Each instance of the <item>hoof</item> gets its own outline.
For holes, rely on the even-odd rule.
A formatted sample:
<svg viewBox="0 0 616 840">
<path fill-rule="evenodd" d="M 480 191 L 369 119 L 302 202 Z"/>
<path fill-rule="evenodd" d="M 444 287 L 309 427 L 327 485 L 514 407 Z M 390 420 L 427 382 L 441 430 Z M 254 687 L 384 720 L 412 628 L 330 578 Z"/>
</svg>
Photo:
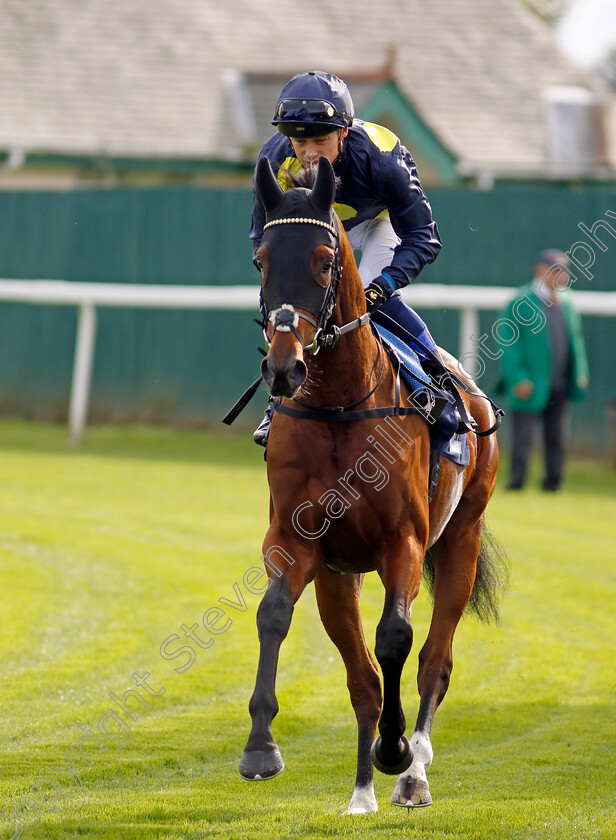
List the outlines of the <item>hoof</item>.
<svg viewBox="0 0 616 840">
<path fill-rule="evenodd" d="M 371 758 L 373 763 L 377 770 L 387 775 L 399 775 L 409 768 L 412 762 L 412 754 L 408 739 L 403 735 L 398 742 L 400 758 L 398 762 L 394 765 L 385 764 L 382 758 L 382 740 L 379 736 L 374 742 L 371 749 Z"/>
<path fill-rule="evenodd" d="M 263 780 L 271 778 L 279 774 L 284 768 L 284 763 L 278 748 L 274 748 L 270 750 L 244 751 L 239 766 L 239 772 L 242 777 L 247 780 Z"/>
<path fill-rule="evenodd" d="M 373 783 L 371 782 L 364 787 L 356 787 L 348 807 L 346 811 L 343 811 L 344 815 L 354 815 L 374 813 L 378 812 L 378 805 L 374 793 Z"/>
<path fill-rule="evenodd" d="M 391 803 L 398 806 L 410 808 L 410 807 L 417 808 L 428 806 L 432 804 L 432 799 L 427 782 L 421 779 L 405 779 L 402 784 L 398 784 L 391 798 Z"/>
</svg>

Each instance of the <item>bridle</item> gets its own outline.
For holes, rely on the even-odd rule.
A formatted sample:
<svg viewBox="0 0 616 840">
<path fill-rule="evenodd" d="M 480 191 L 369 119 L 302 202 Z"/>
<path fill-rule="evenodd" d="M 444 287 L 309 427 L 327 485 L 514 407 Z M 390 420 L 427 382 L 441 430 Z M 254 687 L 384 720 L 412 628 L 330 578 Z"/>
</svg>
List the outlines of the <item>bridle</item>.
<svg viewBox="0 0 616 840">
<path fill-rule="evenodd" d="M 294 304 L 284 303 L 268 311 L 261 289 L 259 305 L 262 316 L 261 326 L 268 351 L 271 344 L 267 334 L 268 325 L 272 324 L 275 332 L 292 332 L 299 342 L 303 351 L 315 356 L 321 347 L 333 347 L 341 335 L 369 323 L 370 317 L 367 313 L 341 327 L 333 325 L 326 329 L 336 304 L 338 290 L 342 275 L 342 267 L 340 263 L 340 239 L 339 222 L 333 211 L 330 219 L 333 224 L 315 218 L 305 217 L 295 217 L 272 220 L 264 225 L 263 232 L 276 226 L 299 225 L 313 225 L 327 230 L 334 240 L 334 260 L 331 280 L 326 288 L 316 316 L 303 311 L 296 310 Z M 315 334 L 310 344 L 304 344 L 298 328 L 300 318 L 306 321 L 315 328 Z"/>
<path fill-rule="evenodd" d="M 262 329 L 266 346 L 269 350 L 271 343 L 267 334 L 268 323 L 272 324 L 275 332 L 292 332 L 302 347 L 303 351 L 315 356 L 321 347 L 333 347 L 342 335 L 370 323 L 370 316 L 366 313 L 343 326 L 331 325 L 326 328 L 335 306 L 342 273 L 340 262 L 340 235 L 339 222 L 334 211 L 331 211 L 330 222 L 308 217 L 300 216 L 272 220 L 264 226 L 264 231 L 280 225 L 312 225 L 326 230 L 334 240 L 334 261 L 331 280 L 318 306 L 318 314 L 315 316 L 305 311 L 298 311 L 291 303 L 278 303 L 269 310 L 265 301 L 262 286 L 259 298 L 260 320 L 255 319 Z M 225 416 L 222 421 L 230 426 L 254 396 L 262 380 L 261 374 L 244 393 Z M 316 328 L 313 340 L 305 346 L 297 328 L 301 317 Z M 382 380 L 385 369 L 385 361 L 383 354 L 382 368 L 377 383 L 368 395 L 353 403 L 353 407 L 358 405 L 374 392 Z M 268 354 L 261 349 L 262 354 Z"/>
</svg>

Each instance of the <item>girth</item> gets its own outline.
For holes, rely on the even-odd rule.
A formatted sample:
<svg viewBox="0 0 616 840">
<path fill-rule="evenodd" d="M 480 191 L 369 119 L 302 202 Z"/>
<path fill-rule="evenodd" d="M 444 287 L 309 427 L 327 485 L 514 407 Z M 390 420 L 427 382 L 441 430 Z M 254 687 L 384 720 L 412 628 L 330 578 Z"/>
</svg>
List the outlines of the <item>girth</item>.
<svg viewBox="0 0 616 840">
<path fill-rule="evenodd" d="M 342 422 L 373 418 L 380 418 L 390 416 L 415 415 L 426 416 L 419 408 L 397 406 L 389 406 L 370 409 L 346 411 L 344 407 L 329 407 L 321 409 L 297 409 L 284 404 L 277 398 L 272 405 L 273 410 L 300 419 L 306 419 L 324 422 Z"/>
</svg>

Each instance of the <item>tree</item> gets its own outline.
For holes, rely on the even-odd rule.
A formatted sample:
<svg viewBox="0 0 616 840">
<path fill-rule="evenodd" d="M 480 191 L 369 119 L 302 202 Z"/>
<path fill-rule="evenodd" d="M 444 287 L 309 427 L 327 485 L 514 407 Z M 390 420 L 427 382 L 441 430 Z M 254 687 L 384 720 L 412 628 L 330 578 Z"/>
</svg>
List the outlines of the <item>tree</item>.
<svg viewBox="0 0 616 840">
<path fill-rule="evenodd" d="M 524 5 L 537 15 L 549 25 L 554 25 L 573 4 L 574 0 L 523 0 Z"/>
</svg>

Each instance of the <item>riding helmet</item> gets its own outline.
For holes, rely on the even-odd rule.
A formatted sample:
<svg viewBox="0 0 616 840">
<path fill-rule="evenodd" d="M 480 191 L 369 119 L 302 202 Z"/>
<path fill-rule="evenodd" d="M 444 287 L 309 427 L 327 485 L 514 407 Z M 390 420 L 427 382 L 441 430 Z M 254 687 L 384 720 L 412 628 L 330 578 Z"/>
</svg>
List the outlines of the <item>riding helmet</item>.
<svg viewBox="0 0 616 840">
<path fill-rule="evenodd" d="M 352 125 L 354 114 L 353 102 L 346 84 L 337 76 L 321 71 L 311 71 L 294 76 L 285 86 L 278 99 L 272 123 L 279 131 L 287 136 L 297 138 L 320 136 Z"/>
</svg>

